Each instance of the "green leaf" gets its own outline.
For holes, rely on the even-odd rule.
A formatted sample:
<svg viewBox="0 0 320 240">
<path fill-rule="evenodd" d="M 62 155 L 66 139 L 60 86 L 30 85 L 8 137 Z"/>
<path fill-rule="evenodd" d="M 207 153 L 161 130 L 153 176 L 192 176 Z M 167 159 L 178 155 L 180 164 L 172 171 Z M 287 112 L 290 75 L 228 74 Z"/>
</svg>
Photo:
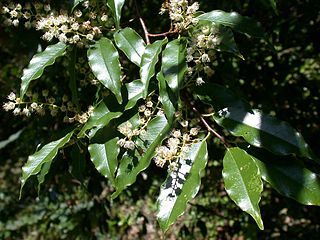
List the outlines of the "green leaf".
<svg viewBox="0 0 320 240">
<path fill-rule="evenodd" d="M 74 0 L 73 2 L 73 6 L 71 12 L 75 11 L 74 10 L 80 3 L 84 1 L 85 0 Z"/>
<path fill-rule="evenodd" d="M 259 206 L 259 202 L 261 198 L 261 193 L 263 189 L 263 185 L 260 173 L 258 168 L 255 162 L 251 157 L 251 156 L 241 149 L 236 147 L 237 148 L 228 148 L 223 160 L 223 177 L 225 188 L 228 194 L 233 201 L 244 211 L 251 215 L 254 219 L 261 230 L 263 230 L 263 223 L 261 217 Z"/>
<path fill-rule="evenodd" d="M 95 127 L 97 128 L 101 128 L 105 126 L 113 119 L 117 118 L 122 115 L 122 112 L 111 112 L 106 105 L 104 101 L 101 101 L 94 109 L 89 119 L 79 132 L 77 137 L 80 138 L 84 137 L 86 131 Z"/>
<path fill-rule="evenodd" d="M 126 84 L 126 85 L 128 93 L 128 102 L 125 107 L 125 110 L 128 110 L 134 107 L 136 103 L 139 99 L 143 98 L 143 93 L 145 89 L 145 86 L 140 79 L 138 79 Z"/>
<path fill-rule="evenodd" d="M 184 38 L 179 38 L 181 39 L 176 39 L 168 43 L 162 55 L 162 63 L 161 70 L 165 79 L 172 90 L 176 95 L 180 89 L 183 85 L 184 75 L 187 68 L 186 57 L 186 42 Z"/>
<path fill-rule="evenodd" d="M 120 27 L 121 11 L 123 6 L 125 2 L 125 0 L 108 0 L 107 3 L 108 6 L 111 10 L 113 14 L 114 19 L 116 26 L 117 29 L 121 28 Z"/>
<path fill-rule="evenodd" d="M 293 199 L 297 201 L 302 204 L 309 205 L 316 205 L 320 206 L 320 179 L 318 175 L 303 167 L 293 162 L 286 164 L 271 163 L 263 162 L 252 156 L 260 170 L 263 180 L 267 181 L 273 188 L 281 194 L 285 196 Z"/>
<path fill-rule="evenodd" d="M 91 144 L 89 145 L 88 149 L 90 153 L 90 158 L 93 163 L 100 174 L 109 179 L 112 185 L 114 185 L 115 175 L 116 170 L 117 168 L 118 162 L 117 158 L 120 151 L 120 149 L 117 143 L 118 139 L 119 138 L 114 138 L 110 140 L 103 144 L 97 144 L 99 143 Z"/>
<path fill-rule="evenodd" d="M 157 216 L 160 226 L 163 231 L 167 231 L 170 226 L 176 221 L 178 217 L 182 215 L 186 208 L 188 201 L 195 197 L 200 187 L 201 177 L 201 173 L 206 166 L 208 157 L 206 140 L 193 144 L 190 149 L 183 158 L 182 156 L 177 163 L 178 167 L 177 171 L 173 171 L 169 172 L 168 176 L 161 188 L 157 203 Z"/>
<path fill-rule="evenodd" d="M 41 77 L 45 68 L 50 65 L 54 64 L 56 58 L 61 56 L 64 55 L 67 45 L 63 43 L 59 42 L 59 43 L 52 45 L 49 46 L 43 51 L 34 55 L 29 64 L 27 68 L 23 70 L 23 73 L 21 79 L 22 80 L 21 85 L 20 94 L 20 98 L 23 99 L 24 95 L 26 92 L 31 81 Z"/>
<path fill-rule="evenodd" d="M 94 74 L 101 83 L 106 87 L 113 92 L 117 99 L 119 103 L 122 103 L 121 88 L 121 71 L 118 53 L 111 40 L 106 38 L 102 38 L 91 46 L 87 53 L 90 66 Z"/>
<path fill-rule="evenodd" d="M 46 162 L 42 165 L 39 175 L 37 176 L 38 182 L 38 196 L 40 193 L 41 185 L 44 181 L 45 180 L 45 176 L 46 176 L 50 169 L 52 161 L 48 161 L 50 162 Z"/>
<path fill-rule="evenodd" d="M 162 46 L 168 42 L 167 38 L 164 38 L 166 39 L 156 41 L 153 43 L 149 45 L 147 45 L 143 55 L 142 56 L 140 72 L 141 81 L 144 83 L 145 87 L 143 96 L 146 97 L 148 93 L 148 88 L 150 79 L 154 76 L 155 72 L 155 67 L 158 61 L 158 57 L 160 53 L 162 50 Z"/>
<path fill-rule="evenodd" d="M 164 115 L 161 115 L 156 117 L 149 122 L 147 126 L 146 134 L 142 136 L 135 141 L 136 147 L 133 151 L 127 151 L 121 159 L 118 171 L 115 182 L 116 190 L 112 195 L 112 199 L 116 197 L 128 186 L 134 183 L 138 174 L 147 168 L 150 164 L 152 157 L 154 156 L 156 147 L 161 144 L 161 143 L 171 128 L 166 119 Z M 137 122 L 139 118 L 132 120 Z M 135 126 L 134 121 L 131 125 Z"/>
<path fill-rule="evenodd" d="M 217 50 L 225 52 L 229 52 L 235 55 L 244 60 L 244 58 L 240 52 L 239 51 L 236 42 L 235 42 L 233 33 L 231 29 L 226 27 L 220 26 L 219 29 L 219 36 L 218 36 L 220 43 L 217 47 Z"/>
<path fill-rule="evenodd" d="M 270 3 L 275 12 L 278 13 L 277 8 L 276 1 L 274 0 L 269 0 Z"/>
<path fill-rule="evenodd" d="M 6 147 L 6 146 L 12 142 L 16 141 L 20 136 L 23 131 L 23 129 L 22 129 L 17 132 L 9 136 L 9 138 L 5 140 L 1 141 L 0 142 L 0 149 L 2 149 Z"/>
<path fill-rule="evenodd" d="M 246 141 L 255 146 L 264 148 L 276 154 L 285 155 L 293 153 L 306 158 L 313 159 L 313 155 L 311 150 L 308 145 L 304 140 L 300 133 L 299 133 L 286 123 L 278 120 L 257 110 L 252 110 L 251 113 L 239 108 L 230 107 L 221 110 L 213 116 L 214 120 L 221 126 L 225 128 L 236 136 L 242 136 Z"/>
<path fill-rule="evenodd" d="M 241 16 L 241 15 L 235 12 L 228 13 L 220 10 L 215 10 L 210 12 L 202 14 L 197 18 L 200 20 L 205 20 L 209 21 L 229 27 L 236 31 L 246 34 L 250 36 L 261 38 L 266 38 L 266 35 L 260 23 L 248 17 Z"/>
<path fill-rule="evenodd" d="M 172 123 L 174 119 L 175 114 L 177 107 L 177 101 L 176 97 L 172 91 L 169 87 L 161 71 L 157 75 L 157 77 L 159 85 L 159 99 L 162 104 L 162 106 L 164 110 L 164 112 L 170 124 L 171 123 Z"/>
<path fill-rule="evenodd" d="M 33 155 L 29 156 L 27 162 L 22 168 L 21 186 L 20 191 L 20 199 L 21 197 L 22 190 L 27 180 L 33 175 L 35 175 L 39 173 L 44 163 L 47 163 L 52 161 L 56 155 L 59 149 L 63 147 L 66 143 L 68 143 L 73 134 L 73 131 L 72 131 L 60 139 L 49 143 L 43 146 L 40 150 L 35 152 Z"/>
<path fill-rule="evenodd" d="M 202 85 L 195 87 L 194 90 L 195 92 L 202 101 L 206 103 L 211 105 L 215 110 L 216 111 L 224 109 L 222 108 L 231 107 L 245 109 L 245 110 L 250 111 L 251 109 L 250 105 L 246 102 L 238 97 L 236 97 L 232 91 L 225 87 L 221 85 L 213 83 L 206 83 Z"/>
<path fill-rule="evenodd" d="M 146 46 L 144 41 L 138 33 L 134 30 L 128 27 L 127 28 L 117 31 L 114 35 L 114 39 L 116 44 L 118 48 L 122 50 L 131 62 L 132 62 L 138 66 L 140 66 L 142 56 L 145 50 Z"/>
</svg>

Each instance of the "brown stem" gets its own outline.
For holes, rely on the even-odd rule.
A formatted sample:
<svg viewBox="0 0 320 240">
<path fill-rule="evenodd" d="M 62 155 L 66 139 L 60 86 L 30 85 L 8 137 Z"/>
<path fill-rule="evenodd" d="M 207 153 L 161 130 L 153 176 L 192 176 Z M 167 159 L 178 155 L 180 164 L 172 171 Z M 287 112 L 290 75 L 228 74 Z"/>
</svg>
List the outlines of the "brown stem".
<svg viewBox="0 0 320 240">
<path fill-rule="evenodd" d="M 222 136 L 212 128 L 204 118 L 202 114 L 198 111 L 194 105 L 194 103 L 188 99 L 187 98 L 186 94 L 185 93 L 181 96 L 185 98 L 185 101 L 184 101 L 198 116 L 201 121 L 205 126 L 209 132 L 210 132 L 214 135 L 223 143 L 225 147 L 228 147 L 229 145 L 226 141 L 224 137 Z"/>
<path fill-rule="evenodd" d="M 177 31 L 179 30 L 174 29 L 176 30 L 170 30 L 166 32 L 162 33 L 152 34 L 154 33 L 148 33 L 148 36 L 151 37 L 158 37 L 171 35 L 179 32 Z"/>
<path fill-rule="evenodd" d="M 210 132 L 218 138 L 219 138 L 222 143 L 223 143 L 227 148 L 228 144 L 225 140 L 223 136 L 222 136 L 212 128 L 211 127 L 208 123 L 204 118 L 200 112 L 193 106 L 192 109 L 198 116 L 203 124 L 204 124 L 208 131 Z"/>
<path fill-rule="evenodd" d="M 138 6 L 136 1 L 135 0 L 135 5 L 136 9 L 139 19 L 141 25 L 143 29 L 147 45 L 148 44 L 150 44 L 149 35 L 148 31 L 143 19 L 142 18 L 139 11 Z"/>
</svg>

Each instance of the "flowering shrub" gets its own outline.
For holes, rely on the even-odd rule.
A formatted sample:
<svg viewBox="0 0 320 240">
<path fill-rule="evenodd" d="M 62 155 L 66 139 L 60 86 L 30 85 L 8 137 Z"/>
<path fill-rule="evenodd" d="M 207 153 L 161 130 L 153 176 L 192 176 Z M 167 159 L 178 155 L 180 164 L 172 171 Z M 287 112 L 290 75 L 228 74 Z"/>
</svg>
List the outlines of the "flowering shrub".
<svg viewBox="0 0 320 240">
<path fill-rule="evenodd" d="M 22 73 L 20 92 L 13 92 L 8 95 L 8 101 L 3 104 L 3 109 L 28 118 L 32 113 L 44 116 L 48 111 L 57 122 L 65 124 L 60 129 L 64 134 L 54 141 L 44 145 L 31 155 L 22 169 L 20 198 L 24 186 L 31 176 L 38 175 L 39 189 L 50 169 L 52 162 L 59 152 L 67 151 L 71 145 L 79 145 L 80 151 L 87 150 L 97 171 L 107 178 L 115 190 L 111 197 L 115 198 L 136 181 L 137 176 L 152 164 L 167 169 L 168 175 L 159 192 L 157 215 L 161 228 L 166 231 L 184 211 L 188 203 L 198 192 L 202 173 L 206 166 L 210 153 L 206 147 L 216 139 L 226 148 L 222 174 L 226 191 L 232 200 L 244 211 L 252 216 L 260 229 L 264 229 L 259 206 L 264 181 L 268 182 L 280 193 L 307 205 L 319 205 L 319 178 L 314 169 L 318 168 L 319 161 L 301 135 L 289 125 L 250 107 L 248 103 L 238 97 L 225 86 L 212 82 L 220 54 L 228 53 L 243 59 L 234 40 L 233 30 L 257 38 L 268 39 L 261 25 L 252 19 L 233 12 L 229 13 L 218 10 L 200 13 L 201 6 L 196 2 L 192 3 L 186 0 L 165 0 L 159 12 L 163 17 L 168 15 L 171 22 L 169 31 L 156 34 L 149 33 L 144 20 L 140 17 L 141 28 L 137 31 L 120 21 L 125 0 L 91 1 L 77 0 L 71 6 L 65 5 L 53 6 L 48 3 L 1 4 L 3 23 L 7 26 L 17 27 L 21 25 L 40 31 L 46 44 L 39 45 L 39 49 Z M 60 64 L 63 78 L 68 82 L 68 90 L 63 86 L 57 86 L 57 90 L 40 89 L 38 78 L 55 80 L 45 73 L 52 64 Z M 270 162 L 266 157 L 289 156 L 296 160 L 284 165 Z M 131 69 L 137 70 L 139 79 L 132 78 Z M 311 160 L 318 167 L 311 168 L 307 165 Z M 86 100 L 80 97 L 86 93 Z M 224 136 L 217 132 L 224 132 Z"/>
</svg>

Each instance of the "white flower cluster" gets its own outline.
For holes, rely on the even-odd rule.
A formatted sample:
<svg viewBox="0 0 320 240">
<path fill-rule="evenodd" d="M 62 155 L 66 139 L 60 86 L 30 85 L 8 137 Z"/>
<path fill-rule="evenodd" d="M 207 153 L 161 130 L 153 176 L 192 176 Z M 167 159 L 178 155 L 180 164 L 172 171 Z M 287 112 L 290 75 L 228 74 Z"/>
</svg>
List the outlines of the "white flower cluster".
<svg viewBox="0 0 320 240">
<path fill-rule="evenodd" d="M 211 25 L 204 25 L 201 27 L 201 31 L 195 32 L 191 40 L 188 44 L 187 53 L 186 59 L 189 65 L 187 72 L 187 77 L 193 76 L 197 76 L 196 79 L 196 84 L 199 85 L 203 84 L 204 82 L 203 78 L 199 76 L 199 73 L 203 71 L 208 77 L 212 76 L 214 74 L 214 70 L 212 68 L 212 63 L 214 62 L 216 53 L 216 47 L 220 44 L 219 31 L 217 27 L 213 24 Z"/>
<path fill-rule="evenodd" d="M 135 142 L 134 144 L 135 137 L 145 135 L 148 122 L 150 121 L 155 114 L 155 112 L 157 108 L 151 100 L 147 100 L 145 104 L 140 106 L 139 107 L 138 112 L 139 110 L 139 123 L 137 127 L 133 129 L 133 125 L 128 121 L 118 127 L 118 131 L 125 136 L 125 137 L 118 140 L 117 144 L 121 147 L 132 150 L 135 148 Z M 162 112 L 158 110 L 157 115 L 162 114 Z"/>
<path fill-rule="evenodd" d="M 169 12 L 169 16 L 170 18 L 173 22 L 175 29 L 179 30 L 180 31 L 186 29 L 192 24 L 192 25 L 196 25 L 198 23 L 198 19 L 194 17 L 194 16 L 196 12 L 199 8 L 199 4 L 200 3 L 196 2 L 189 6 L 188 0 L 169 0 L 162 4 L 161 11 L 160 9 L 160 14 L 162 14 L 167 11 Z"/>
<path fill-rule="evenodd" d="M 189 132 L 183 133 L 182 134 L 180 130 L 173 130 L 170 135 L 170 136 L 166 141 L 166 145 L 162 146 L 156 148 L 156 155 L 154 158 L 154 160 L 157 166 L 162 167 L 168 162 L 169 164 L 169 170 L 172 171 L 176 171 L 177 169 L 177 162 L 181 158 L 183 158 L 185 154 L 189 151 L 192 144 L 198 141 L 199 140 L 195 137 L 199 134 L 199 129 L 197 128 L 191 128 Z"/>
<path fill-rule="evenodd" d="M 76 44 L 80 47 L 84 46 L 88 42 L 93 40 L 101 35 L 101 31 L 99 27 L 93 26 L 90 20 L 84 21 L 81 20 L 82 12 L 78 10 L 74 12 L 74 16 L 69 16 L 66 14 L 61 14 L 57 15 L 52 13 L 48 16 L 40 18 L 36 24 L 36 29 L 46 31 L 42 37 L 45 41 L 50 41 L 54 38 L 57 38 L 60 42 L 72 44 Z M 96 15 L 92 13 L 92 17 L 96 18 Z"/>
<path fill-rule="evenodd" d="M 11 25 L 18 26 L 22 19 L 24 19 L 24 26 L 27 28 L 35 27 L 36 29 L 44 32 L 42 38 L 49 42 L 54 39 L 57 39 L 61 42 L 71 44 L 75 44 L 80 47 L 86 46 L 91 41 L 100 37 L 102 33 L 101 29 L 105 26 L 109 25 L 109 19 L 106 7 L 98 8 L 96 1 L 85 1 L 80 5 L 78 5 L 78 9 L 74 11 L 73 15 L 68 15 L 68 11 L 62 10 L 59 12 L 52 10 L 50 4 L 34 3 L 33 4 L 27 3 L 22 6 L 21 4 L 15 4 L 11 3 L 7 5 L 0 5 L 2 11 L 1 12 L 5 19 L 4 23 L 7 25 Z"/>
<path fill-rule="evenodd" d="M 67 99 L 69 99 L 67 95 L 63 95 L 62 100 L 61 106 L 56 105 L 56 99 L 53 97 L 49 97 L 49 90 L 43 90 L 41 96 L 45 98 L 45 102 L 39 102 L 39 94 L 27 91 L 26 96 L 30 98 L 30 101 L 23 101 L 12 92 L 7 97 L 9 101 L 3 104 L 3 108 L 5 111 L 9 111 L 13 110 L 13 114 L 16 116 L 21 115 L 29 117 L 32 113 L 36 113 L 42 116 L 46 115 L 46 111 L 49 111 L 50 115 L 53 117 L 57 116 L 60 111 L 65 114 L 63 121 L 66 123 L 72 123 L 76 121 L 82 124 L 86 122 L 89 118 L 93 110 L 93 106 L 89 106 L 88 111 L 83 113 L 78 114 L 76 108 L 72 102 Z M 74 115 L 74 117 L 69 117 L 70 113 Z"/>
</svg>

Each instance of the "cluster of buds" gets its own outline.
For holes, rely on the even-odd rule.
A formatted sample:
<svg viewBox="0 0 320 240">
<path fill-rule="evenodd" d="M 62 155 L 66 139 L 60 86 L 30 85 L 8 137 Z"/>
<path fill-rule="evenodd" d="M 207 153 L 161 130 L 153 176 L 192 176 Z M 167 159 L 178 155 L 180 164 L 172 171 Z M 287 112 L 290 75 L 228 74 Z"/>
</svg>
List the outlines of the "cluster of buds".
<svg viewBox="0 0 320 240">
<path fill-rule="evenodd" d="M 156 156 L 153 158 L 157 166 L 162 167 L 167 163 L 169 163 L 169 171 L 177 171 L 178 161 L 184 158 L 185 154 L 189 151 L 192 144 L 198 141 L 197 136 L 199 132 L 199 128 L 191 128 L 189 132 L 182 133 L 181 131 L 176 129 L 172 131 L 169 137 L 166 141 L 166 145 L 163 145 L 156 148 Z"/>
<path fill-rule="evenodd" d="M 4 6 L 1 7 L 1 12 L 5 19 L 4 24 L 8 26 L 14 25 L 12 26 L 18 27 L 22 21 L 23 23 L 24 21 L 24 25 L 27 29 L 31 28 L 34 23 L 34 21 L 32 21 L 32 9 L 31 4 L 27 3 L 26 3 L 24 7 L 20 4 L 9 3 L 8 5 Z M 45 9 L 47 10 L 49 6 L 45 5 Z"/>
<path fill-rule="evenodd" d="M 196 12 L 199 8 L 199 4 L 200 3 L 196 2 L 189 6 L 188 0 L 169 0 L 162 4 L 161 11 L 160 9 L 160 14 L 162 14 L 168 11 L 169 12 L 169 16 L 173 23 L 175 28 L 176 29 L 180 31 L 187 29 L 190 25 L 195 25 L 198 23 L 198 19 L 194 16 Z"/>
<path fill-rule="evenodd" d="M 11 92 L 7 98 L 9 101 L 3 104 L 3 109 L 6 111 L 13 111 L 14 116 L 25 116 L 29 117 L 33 113 L 39 114 L 40 116 L 44 116 L 48 111 L 52 117 L 56 117 L 59 112 L 66 114 L 63 120 L 66 123 L 72 123 L 76 121 L 82 124 L 86 122 L 89 118 L 93 110 L 93 106 L 89 106 L 88 111 L 78 114 L 75 106 L 69 99 L 67 95 L 63 95 L 62 102 L 60 106 L 56 105 L 56 99 L 53 97 L 49 97 L 49 90 L 42 90 L 42 97 L 46 100 L 43 102 L 39 102 L 39 93 L 34 93 L 27 91 L 26 95 L 29 99 L 29 101 L 25 101 L 18 97 L 17 97 L 15 93 Z M 69 117 L 68 115 L 74 115 L 73 117 Z"/>
<path fill-rule="evenodd" d="M 136 147 L 134 141 L 136 137 L 145 135 L 148 122 L 151 120 L 157 110 L 157 106 L 154 106 L 154 104 L 149 98 L 144 105 L 139 106 L 138 110 L 139 112 L 139 119 L 138 126 L 134 128 L 132 124 L 128 121 L 118 127 L 118 131 L 125 136 L 125 137 L 118 140 L 117 144 L 121 147 L 132 150 Z M 162 110 L 158 110 L 157 114 L 158 115 L 162 114 Z"/>
<path fill-rule="evenodd" d="M 203 78 L 198 74 L 203 71 L 208 77 L 212 76 L 214 74 L 214 70 L 211 68 L 212 64 L 215 60 L 216 56 L 216 49 L 220 42 L 219 33 L 219 29 L 213 24 L 209 24 L 211 25 L 206 24 L 201 27 L 201 31 L 194 32 L 193 36 L 191 40 L 188 44 L 187 53 L 186 59 L 189 65 L 187 72 L 187 77 L 193 76 L 197 76 L 196 79 L 196 84 L 199 85 L 203 84 L 204 82 Z"/>
</svg>

